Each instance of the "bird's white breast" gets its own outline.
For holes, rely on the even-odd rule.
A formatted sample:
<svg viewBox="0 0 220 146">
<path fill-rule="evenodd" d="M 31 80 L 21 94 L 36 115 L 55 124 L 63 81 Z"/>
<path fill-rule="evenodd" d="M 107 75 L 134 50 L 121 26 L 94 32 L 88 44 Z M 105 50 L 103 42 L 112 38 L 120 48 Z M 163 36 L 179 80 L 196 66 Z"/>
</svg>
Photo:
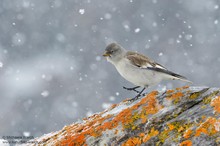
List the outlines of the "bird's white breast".
<svg viewBox="0 0 220 146">
<path fill-rule="evenodd" d="M 123 77 L 127 80 L 134 84 L 135 85 L 144 87 L 148 86 L 153 85 L 161 81 L 161 77 L 156 73 L 152 71 L 146 69 L 142 69 L 135 66 L 130 63 L 128 59 L 121 59 L 117 64 L 113 63 L 115 66 L 117 70 L 120 74 Z"/>
</svg>

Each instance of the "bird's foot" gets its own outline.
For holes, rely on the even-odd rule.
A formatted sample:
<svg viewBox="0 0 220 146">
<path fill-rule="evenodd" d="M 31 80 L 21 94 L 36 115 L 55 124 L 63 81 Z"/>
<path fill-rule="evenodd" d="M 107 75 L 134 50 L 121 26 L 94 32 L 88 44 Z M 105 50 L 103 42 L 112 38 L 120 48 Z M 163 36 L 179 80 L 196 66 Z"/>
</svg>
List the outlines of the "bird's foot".
<svg viewBox="0 0 220 146">
<path fill-rule="evenodd" d="M 149 93 L 147 92 L 145 93 L 143 93 L 142 96 L 145 96 Z"/>
<path fill-rule="evenodd" d="M 125 89 L 131 91 L 135 91 L 137 93 L 141 93 L 137 90 L 135 90 L 141 86 L 137 86 L 132 88 L 124 87 L 123 85 L 123 89 Z"/>
<path fill-rule="evenodd" d="M 129 102 L 133 102 L 140 98 L 140 94 L 139 96 L 135 96 L 135 97 L 128 100 Z"/>
</svg>

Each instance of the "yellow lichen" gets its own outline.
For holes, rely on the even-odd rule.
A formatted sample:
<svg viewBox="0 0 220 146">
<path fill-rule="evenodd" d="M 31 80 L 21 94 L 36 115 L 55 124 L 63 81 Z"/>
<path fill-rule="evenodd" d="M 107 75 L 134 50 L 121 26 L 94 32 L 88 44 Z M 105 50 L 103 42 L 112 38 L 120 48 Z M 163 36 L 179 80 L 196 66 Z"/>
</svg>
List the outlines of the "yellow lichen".
<svg viewBox="0 0 220 146">
<path fill-rule="evenodd" d="M 151 138 L 158 135 L 159 133 L 159 131 L 154 129 L 154 127 L 153 127 L 148 134 L 143 137 L 143 142 L 145 143 L 146 142 Z"/>
<path fill-rule="evenodd" d="M 189 99 L 194 99 L 200 96 L 201 94 L 201 92 L 196 92 L 192 93 L 189 97 Z"/>
<path fill-rule="evenodd" d="M 125 142 L 121 145 L 123 146 L 140 146 L 141 144 L 142 143 L 140 138 L 136 137 L 131 137 L 133 138 L 130 138 Z"/>
<path fill-rule="evenodd" d="M 168 100 L 172 100 L 175 105 L 177 103 L 181 100 L 179 99 L 185 95 L 181 92 L 178 92 L 174 93 L 167 97 Z"/>
</svg>

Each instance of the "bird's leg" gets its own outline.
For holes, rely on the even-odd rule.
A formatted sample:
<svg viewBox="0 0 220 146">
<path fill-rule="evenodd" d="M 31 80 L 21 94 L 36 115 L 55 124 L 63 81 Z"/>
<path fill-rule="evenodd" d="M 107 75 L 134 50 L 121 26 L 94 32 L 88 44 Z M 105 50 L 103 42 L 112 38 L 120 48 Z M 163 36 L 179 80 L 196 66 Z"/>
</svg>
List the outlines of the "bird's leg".
<svg viewBox="0 0 220 146">
<path fill-rule="evenodd" d="M 139 91 L 135 90 L 141 86 L 137 86 L 132 88 L 128 88 L 123 86 L 123 90 L 124 89 L 131 91 L 136 91 L 134 92 L 139 93 Z"/>
<path fill-rule="evenodd" d="M 135 97 L 129 100 L 130 101 L 134 101 L 138 99 L 138 97 L 140 97 L 143 92 L 146 88 L 144 87 Z"/>
<path fill-rule="evenodd" d="M 141 95 L 144 96 L 145 96 L 149 93 L 147 92 L 146 92 Z M 144 87 L 146 88 L 150 87 L 148 86 L 148 85 Z"/>
</svg>

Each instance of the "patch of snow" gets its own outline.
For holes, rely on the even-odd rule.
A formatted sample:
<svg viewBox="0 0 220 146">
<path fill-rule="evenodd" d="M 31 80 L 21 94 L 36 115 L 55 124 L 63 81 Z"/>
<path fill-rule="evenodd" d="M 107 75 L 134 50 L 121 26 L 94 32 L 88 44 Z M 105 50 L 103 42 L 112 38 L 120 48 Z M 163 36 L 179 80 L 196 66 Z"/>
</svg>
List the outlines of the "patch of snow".
<svg viewBox="0 0 220 146">
<path fill-rule="evenodd" d="M 8 141 L 4 139 L 0 139 L 0 146 L 10 146 L 9 142 Z"/>
<path fill-rule="evenodd" d="M 94 114 L 93 111 L 89 110 L 88 112 L 87 110 L 86 116 L 88 117 L 93 115 Z"/>
<path fill-rule="evenodd" d="M 124 104 L 119 104 L 118 106 L 107 112 L 102 115 L 102 117 L 104 117 L 109 114 L 109 115 L 118 113 L 127 108 L 128 108 L 128 105 Z"/>
<path fill-rule="evenodd" d="M 107 108 L 111 107 L 112 104 L 110 103 L 102 103 L 102 108 L 105 109 L 109 109 Z"/>
</svg>

